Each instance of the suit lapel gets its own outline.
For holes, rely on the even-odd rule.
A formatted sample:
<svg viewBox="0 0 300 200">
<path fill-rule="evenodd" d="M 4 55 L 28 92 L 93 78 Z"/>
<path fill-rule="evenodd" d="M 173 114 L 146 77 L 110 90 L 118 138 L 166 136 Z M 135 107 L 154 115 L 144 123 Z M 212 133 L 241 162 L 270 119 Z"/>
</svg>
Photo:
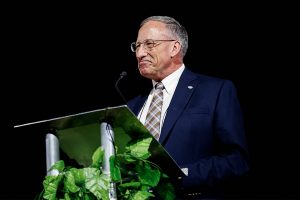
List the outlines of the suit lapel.
<svg viewBox="0 0 300 200">
<path fill-rule="evenodd" d="M 173 97 L 168 108 L 167 112 L 162 129 L 160 138 L 159 139 L 160 143 L 164 143 L 170 133 L 170 131 L 174 125 L 180 115 L 186 106 L 197 85 L 197 81 L 194 81 L 196 78 L 195 74 L 190 71 L 186 69 L 185 69 L 179 81 L 177 86 Z"/>
</svg>

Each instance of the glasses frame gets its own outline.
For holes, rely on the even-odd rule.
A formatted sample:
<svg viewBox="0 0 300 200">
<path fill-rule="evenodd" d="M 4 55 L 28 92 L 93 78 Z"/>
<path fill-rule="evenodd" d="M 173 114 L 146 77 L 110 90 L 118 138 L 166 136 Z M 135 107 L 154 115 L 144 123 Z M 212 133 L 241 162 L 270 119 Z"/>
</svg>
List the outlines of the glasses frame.
<svg viewBox="0 0 300 200">
<path fill-rule="evenodd" d="M 165 42 L 178 41 L 176 40 L 170 40 L 172 39 L 166 40 L 157 40 L 151 39 L 147 39 L 142 42 L 132 42 L 130 46 L 132 52 L 136 52 L 137 49 L 143 45 L 143 48 L 148 51 L 150 51 L 155 47 L 161 44 L 162 43 L 157 43 L 160 42 Z M 149 46 L 150 44 L 150 48 Z M 146 44 L 147 43 L 149 44 Z"/>
</svg>

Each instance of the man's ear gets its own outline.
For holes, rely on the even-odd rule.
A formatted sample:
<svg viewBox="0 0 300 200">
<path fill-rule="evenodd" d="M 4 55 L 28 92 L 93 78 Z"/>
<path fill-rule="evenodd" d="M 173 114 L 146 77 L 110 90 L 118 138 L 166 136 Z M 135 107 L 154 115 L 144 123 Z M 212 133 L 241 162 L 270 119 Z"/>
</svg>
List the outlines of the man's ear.
<svg viewBox="0 0 300 200">
<path fill-rule="evenodd" d="M 175 42 L 172 49 L 171 56 L 172 57 L 173 57 L 179 53 L 181 48 L 181 44 L 177 41 L 175 41 Z"/>
</svg>

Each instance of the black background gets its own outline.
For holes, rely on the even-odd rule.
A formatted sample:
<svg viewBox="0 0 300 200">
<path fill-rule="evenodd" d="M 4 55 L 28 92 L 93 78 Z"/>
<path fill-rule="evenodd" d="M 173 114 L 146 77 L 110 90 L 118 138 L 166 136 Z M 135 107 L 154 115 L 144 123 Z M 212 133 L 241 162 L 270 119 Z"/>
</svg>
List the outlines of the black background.
<svg viewBox="0 0 300 200">
<path fill-rule="evenodd" d="M 12 76 L 3 86 L 10 91 L 7 96 L 12 108 L 9 113 L 12 117 L 11 126 L 112 106 L 125 104 L 115 89 L 114 84 L 123 70 L 129 75 L 120 82 L 120 89 L 127 100 L 131 98 L 149 84 L 149 80 L 140 77 L 134 55 L 130 50 L 130 43 L 136 39 L 139 23 L 145 18 L 151 15 L 167 15 L 175 18 L 185 26 L 189 34 L 189 48 L 185 60 L 186 66 L 196 72 L 232 80 L 236 85 L 245 118 L 246 131 L 251 159 L 251 170 L 249 178 L 241 188 L 237 188 L 235 195 L 241 198 L 299 198 L 299 151 L 296 126 L 297 112 L 295 95 L 298 91 L 294 69 L 298 65 L 292 60 L 296 56 L 295 49 L 299 49 L 296 44 L 295 5 L 269 4 L 198 3 L 194 5 L 186 3 L 161 5 L 148 2 L 143 5 L 139 4 L 91 5 L 74 4 L 64 5 L 59 4 L 39 5 L 12 5 L 12 11 L 7 15 L 9 46 L 7 50 L 11 56 L 6 65 Z M 0 197 L 7 198 L 33 199 L 35 195 L 41 191 L 45 170 L 44 134 L 16 130 L 11 128 L 2 141 L 4 160 L 2 173 L 7 181 L 1 182 L 6 186 L 1 191 Z"/>
</svg>

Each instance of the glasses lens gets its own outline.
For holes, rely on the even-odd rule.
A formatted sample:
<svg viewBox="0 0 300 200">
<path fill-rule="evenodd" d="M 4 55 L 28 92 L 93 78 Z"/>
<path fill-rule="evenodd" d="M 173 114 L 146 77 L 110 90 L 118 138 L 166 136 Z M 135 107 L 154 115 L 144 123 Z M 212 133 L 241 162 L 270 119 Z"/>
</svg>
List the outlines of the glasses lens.
<svg viewBox="0 0 300 200">
<path fill-rule="evenodd" d="M 151 50 L 155 45 L 155 42 L 152 40 L 146 40 L 144 43 L 144 45 L 147 50 Z"/>
<path fill-rule="evenodd" d="M 134 52 L 136 51 L 136 44 L 137 43 L 133 42 L 131 44 L 131 51 Z"/>
</svg>

